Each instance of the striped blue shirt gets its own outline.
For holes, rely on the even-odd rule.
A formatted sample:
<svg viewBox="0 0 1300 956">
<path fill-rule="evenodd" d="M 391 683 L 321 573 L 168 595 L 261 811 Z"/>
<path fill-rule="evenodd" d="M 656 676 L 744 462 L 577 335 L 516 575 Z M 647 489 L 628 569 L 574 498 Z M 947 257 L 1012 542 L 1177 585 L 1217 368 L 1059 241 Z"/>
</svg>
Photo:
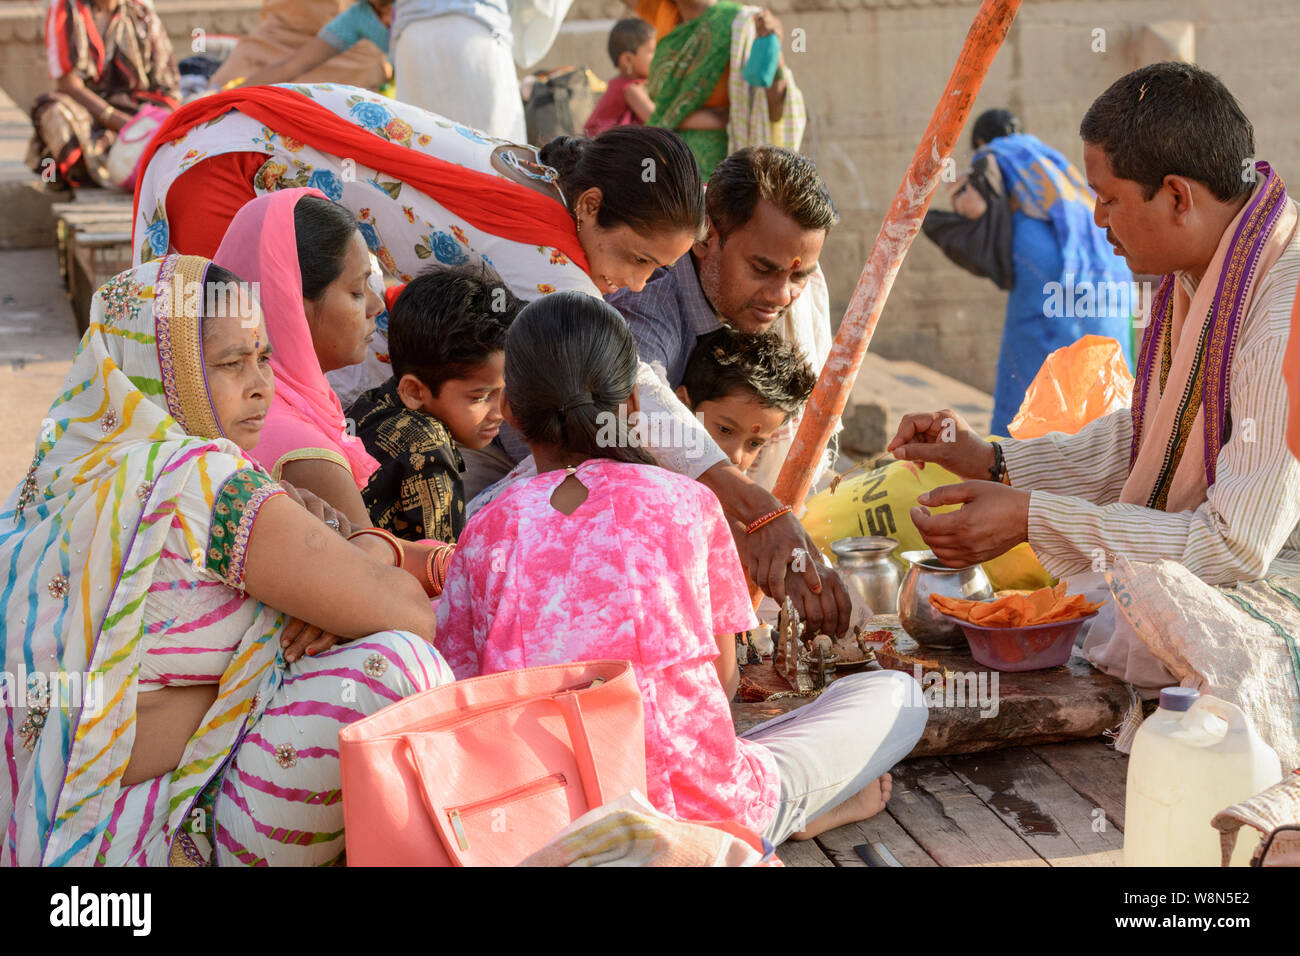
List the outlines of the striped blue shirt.
<svg viewBox="0 0 1300 956">
<path fill-rule="evenodd" d="M 703 293 L 694 265 L 693 257 L 689 252 L 670 267 L 657 269 L 640 293 L 624 288 L 606 296 L 606 300 L 623 314 L 636 342 L 640 359 L 647 365 L 658 366 L 671 388 L 680 386 L 688 359 L 699 337 L 723 325 Z"/>
</svg>

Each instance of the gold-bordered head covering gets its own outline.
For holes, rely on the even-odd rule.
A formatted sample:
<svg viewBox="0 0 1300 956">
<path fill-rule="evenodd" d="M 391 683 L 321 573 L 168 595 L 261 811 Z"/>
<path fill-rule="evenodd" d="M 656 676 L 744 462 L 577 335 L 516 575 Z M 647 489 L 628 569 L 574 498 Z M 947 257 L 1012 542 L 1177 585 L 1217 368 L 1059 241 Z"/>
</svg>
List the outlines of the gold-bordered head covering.
<svg viewBox="0 0 1300 956">
<path fill-rule="evenodd" d="M 197 256 L 170 255 L 161 260 L 155 288 L 155 322 L 163 387 L 169 411 L 186 433 L 198 437 L 215 438 L 225 437 L 212 404 L 206 380 L 203 357 L 204 282 L 211 261 Z"/>
</svg>

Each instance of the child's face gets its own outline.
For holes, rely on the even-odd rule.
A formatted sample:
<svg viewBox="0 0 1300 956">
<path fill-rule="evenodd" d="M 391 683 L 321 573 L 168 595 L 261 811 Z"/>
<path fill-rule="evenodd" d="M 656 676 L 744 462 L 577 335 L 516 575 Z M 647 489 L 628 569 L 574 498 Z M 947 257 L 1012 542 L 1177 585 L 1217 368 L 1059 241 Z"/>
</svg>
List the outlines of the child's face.
<svg viewBox="0 0 1300 956">
<path fill-rule="evenodd" d="M 503 419 L 501 407 L 504 384 L 504 351 L 494 353 L 482 364 L 462 377 L 443 381 L 437 395 L 428 399 L 423 410 L 439 419 L 449 430 L 456 441 L 469 448 L 480 449 L 488 445 L 499 431 Z"/>
<path fill-rule="evenodd" d="M 620 59 L 620 67 L 625 72 L 640 79 L 648 78 L 656 46 L 656 39 L 652 36 L 642 43 L 634 52 L 621 54 Z M 624 63 L 628 64 L 624 70 L 623 66 Z"/>
<path fill-rule="evenodd" d="M 693 407 L 693 412 L 732 463 L 743 472 L 748 470 L 765 444 L 786 421 L 786 413 L 779 409 L 762 405 L 755 395 L 736 392 L 717 399 L 701 402 Z M 689 401 L 684 388 L 678 388 L 678 395 L 689 405 Z"/>
</svg>

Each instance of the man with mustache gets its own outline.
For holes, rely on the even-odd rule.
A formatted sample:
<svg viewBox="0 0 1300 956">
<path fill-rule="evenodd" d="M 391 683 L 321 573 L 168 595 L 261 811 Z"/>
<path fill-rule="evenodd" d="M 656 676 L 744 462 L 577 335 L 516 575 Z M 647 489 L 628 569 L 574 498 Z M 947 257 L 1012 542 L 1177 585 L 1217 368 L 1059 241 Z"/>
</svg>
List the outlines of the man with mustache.
<svg viewBox="0 0 1300 956">
<path fill-rule="evenodd" d="M 606 297 L 627 318 L 643 362 L 655 369 L 672 389 L 680 386 L 689 357 L 699 337 L 726 324 L 748 333 L 772 331 L 799 347 L 818 373 L 822 369 L 832 341 L 827 287 L 818 260 L 825 238 L 839 217 L 813 161 L 791 150 L 766 146 L 738 150 L 717 166 L 706 187 L 707 233 L 686 255 L 668 268 L 657 270 L 640 293 L 625 288 Z M 747 473 L 756 483 L 770 490 L 774 484 L 800 421 L 795 415 L 770 438 Z M 835 459 L 834 440 L 814 477 L 814 483 Z"/>
<path fill-rule="evenodd" d="M 897 458 L 938 463 L 967 480 L 933 490 L 919 499 L 921 506 L 963 505 L 942 516 L 914 508 L 915 525 L 940 559 L 953 566 L 983 561 L 1027 540 L 1049 573 L 1069 578 L 1072 592 L 1100 586 L 1099 575 L 1119 553 L 1134 561 L 1174 560 L 1212 586 L 1300 573 L 1300 465 L 1286 449 L 1287 407 L 1281 372 L 1300 267 L 1297 209 L 1276 172 L 1256 159 L 1253 128 L 1229 91 L 1211 74 L 1187 63 L 1158 63 L 1121 77 L 1094 102 L 1081 123 L 1087 179 L 1097 194 L 1095 220 L 1134 273 L 1164 275 L 1148 311 L 1131 407 L 1103 416 L 1072 436 L 1056 433 L 1024 441 L 985 442 L 951 410 L 907 415 L 889 446 Z M 1143 688 L 1176 682 L 1115 615 L 1112 604 L 1085 634 L 1084 652 L 1096 665 Z"/>
</svg>

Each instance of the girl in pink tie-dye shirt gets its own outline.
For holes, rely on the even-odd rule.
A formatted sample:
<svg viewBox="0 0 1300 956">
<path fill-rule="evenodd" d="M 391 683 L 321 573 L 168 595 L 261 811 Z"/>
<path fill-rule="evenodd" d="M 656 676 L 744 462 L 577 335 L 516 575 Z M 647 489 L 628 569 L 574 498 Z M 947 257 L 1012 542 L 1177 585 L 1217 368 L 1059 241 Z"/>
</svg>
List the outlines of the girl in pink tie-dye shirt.
<svg viewBox="0 0 1300 956">
<path fill-rule="evenodd" d="M 506 417 L 524 434 L 538 463 L 539 476 L 516 484 L 471 519 L 462 533 L 439 606 L 435 643 L 458 677 L 579 660 L 626 659 L 634 666 L 645 707 L 647 795 L 656 808 L 682 819 L 737 821 L 779 842 L 815 816 L 863 790 L 869 781 L 856 782 L 867 764 L 850 746 L 847 773 L 788 793 L 783 776 L 804 781 L 816 772 L 784 772 L 779 748 L 736 736 L 728 704 L 737 682 L 734 634 L 757 625 L 732 533 L 714 493 L 698 482 L 660 468 L 618 422 L 635 409 L 636 351 L 623 319 L 605 303 L 581 294 L 555 293 L 525 307 L 511 327 L 506 344 Z M 842 721 L 844 739 L 859 735 L 860 701 L 841 691 L 850 721 Z M 835 764 L 813 750 L 801 744 L 803 764 Z M 900 687 L 886 678 L 872 687 Z"/>
</svg>

